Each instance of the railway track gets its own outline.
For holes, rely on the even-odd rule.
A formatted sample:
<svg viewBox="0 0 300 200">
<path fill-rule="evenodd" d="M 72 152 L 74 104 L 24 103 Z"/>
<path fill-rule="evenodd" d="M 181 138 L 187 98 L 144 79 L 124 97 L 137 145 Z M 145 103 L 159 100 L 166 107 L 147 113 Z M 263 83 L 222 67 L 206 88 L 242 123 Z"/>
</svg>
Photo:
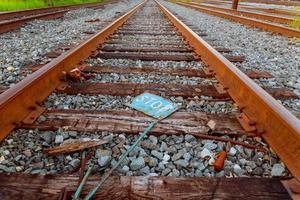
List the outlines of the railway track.
<svg viewBox="0 0 300 200">
<path fill-rule="evenodd" d="M 144 92 L 148 92 L 162 96 L 181 106 L 180 110 L 162 122 L 150 132 L 157 137 L 151 136 L 143 142 L 136 152 L 131 155 L 118 171 L 121 178 L 111 177 L 101 190 L 96 194 L 95 198 L 115 199 L 134 198 L 198 198 L 230 198 L 288 199 L 290 198 L 279 179 L 262 177 L 271 175 L 270 169 L 262 173 L 256 171 L 259 166 L 242 169 L 236 157 L 248 154 L 249 162 L 256 157 L 264 166 L 277 157 L 270 149 L 276 153 L 288 169 L 284 173 L 286 178 L 299 178 L 299 157 L 300 133 L 299 120 L 274 99 L 298 98 L 285 89 L 261 88 L 250 79 L 269 75 L 263 72 L 239 71 L 232 62 L 243 62 L 243 57 L 230 55 L 230 50 L 217 45 L 211 46 L 200 37 L 208 34 L 203 30 L 191 29 L 156 1 L 145 1 L 140 4 L 80 45 L 56 58 L 46 65 L 32 68 L 33 73 L 23 80 L 0 94 L 0 137 L 5 143 L 13 138 L 18 146 L 24 141 L 24 145 L 16 151 L 23 155 L 25 150 L 31 154 L 41 154 L 43 149 L 58 145 L 66 139 L 75 137 L 84 138 L 89 137 L 104 138 L 108 141 L 96 155 L 97 159 L 92 159 L 102 167 L 94 170 L 96 175 L 101 175 L 110 168 L 110 164 L 117 160 L 121 154 L 135 139 L 138 134 L 145 129 L 152 119 L 125 106 L 136 96 Z M 69 175 L 59 175 L 50 177 L 19 174 L 0 174 L 1 199 L 20 197 L 32 200 L 32 193 L 36 194 L 36 198 L 62 199 L 75 191 L 78 177 Z M 63 157 L 44 156 L 24 162 L 21 171 L 45 174 L 71 171 L 79 167 L 68 164 Z M 232 171 L 227 164 L 222 172 L 213 171 L 213 157 L 222 150 L 228 150 Z M 166 176 L 234 176 L 234 179 L 197 177 L 161 177 Z M 83 192 L 85 195 L 100 177 L 92 177 Z M 27 146 L 33 141 L 37 141 L 38 149 Z M 240 178 L 243 174 L 251 177 L 256 175 L 261 178 Z M 35 168 L 45 168 L 40 171 L 33 172 Z M 42 159 L 52 160 L 46 164 Z M 70 156 L 79 158 L 79 153 Z M 35 185 L 30 185 L 31 180 L 35 180 Z M 165 144 L 168 150 L 161 149 Z M 255 187 L 248 191 L 246 187 Z M 198 169 L 203 164 L 205 169 Z M 102 160 L 108 156 L 110 160 Z M 39 136 L 44 139 L 38 141 Z M 129 165 L 132 170 L 128 171 Z"/>
<path fill-rule="evenodd" d="M 240 11 L 242 10 L 236 11 L 236 10 L 212 6 L 201 5 L 197 3 L 189 3 L 179 2 L 178 4 L 186 7 L 195 9 L 205 13 L 213 15 L 234 21 L 239 23 L 258 28 L 268 31 L 283 35 L 283 36 L 299 38 L 300 36 L 300 32 L 298 29 L 287 26 L 292 22 L 294 18 L 288 17 L 290 18 L 271 15 L 245 11 Z"/>
<path fill-rule="evenodd" d="M 50 19 L 54 19 L 62 17 L 65 13 L 70 11 L 73 10 L 81 8 L 98 9 L 102 8 L 106 5 L 110 3 L 113 3 L 113 1 L 109 1 L 105 3 L 92 3 L 76 5 L 65 6 L 36 9 L 26 10 L 16 11 L 6 12 L 0 13 L 0 34 L 3 33 L 13 30 L 18 28 L 27 22 L 37 19 L 43 19 L 45 20 Z"/>
</svg>

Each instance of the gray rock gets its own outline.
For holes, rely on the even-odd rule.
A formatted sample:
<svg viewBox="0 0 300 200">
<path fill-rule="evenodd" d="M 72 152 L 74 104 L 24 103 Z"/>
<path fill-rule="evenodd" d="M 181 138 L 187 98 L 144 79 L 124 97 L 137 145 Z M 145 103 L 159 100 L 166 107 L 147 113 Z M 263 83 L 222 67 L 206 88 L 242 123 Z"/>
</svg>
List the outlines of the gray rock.
<svg viewBox="0 0 300 200">
<path fill-rule="evenodd" d="M 256 167 L 252 172 L 253 175 L 261 176 L 264 172 L 264 170 L 260 167 Z"/>
<path fill-rule="evenodd" d="M 97 149 L 95 155 L 96 158 L 100 158 L 104 156 L 111 156 L 112 155 L 112 151 L 104 149 Z"/>
<path fill-rule="evenodd" d="M 161 144 L 160 149 L 158 149 L 162 152 L 166 151 L 168 148 L 168 147 L 166 143 L 162 141 Z"/>
<path fill-rule="evenodd" d="M 5 150 L 1 153 L 5 156 L 7 156 L 11 153 L 10 152 L 9 150 Z"/>
<path fill-rule="evenodd" d="M 48 144 L 52 142 L 52 133 L 48 131 L 45 131 L 42 135 L 41 137 L 45 140 L 45 142 L 49 143 Z"/>
<path fill-rule="evenodd" d="M 106 156 L 108 155 L 104 156 L 103 156 L 99 158 L 98 159 L 97 161 L 100 166 L 100 167 L 104 167 L 104 166 L 108 165 L 111 159 L 111 156 Z"/>
<path fill-rule="evenodd" d="M 244 148 L 245 155 L 249 158 L 251 158 L 253 154 L 253 150 L 248 148 Z"/>
<path fill-rule="evenodd" d="M 171 169 L 167 168 L 166 168 L 162 171 L 161 175 L 163 176 L 167 176 L 171 171 Z"/>
<path fill-rule="evenodd" d="M 243 167 L 247 162 L 247 160 L 243 158 L 239 160 L 239 162 Z"/>
<path fill-rule="evenodd" d="M 165 169 L 165 165 L 161 162 L 158 164 L 158 168 L 160 172 L 161 171 Z"/>
<path fill-rule="evenodd" d="M 189 162 L 185 161 L 187 160 L 181 159 L 176 161 L 173 163 L 179 167 L 183 167 L 186 168 L 189 164 Z"/>
<path fill-rule="evenodd" d="M 233 147 L 231 147 L 228 153 L 230 156 L 235 156 L 237 152 L 237 150 Z"/>
<path fill-rule="evenodd" d="M 158 141 L 157 137 L 156 137 L 152 135 L 150 135 L 149 138 L 151 142 L 155 145 L 159 142 Z"/>
<path fill-rule="evenodd" d="M 8 167 L 4 165 L 1 165 L 0 163 L 0 170 L 1 170 L 7 173 L 11 173 L 16 172 L 15 167 L 11 166 L 13 167 Z"/>
<path fill-rule="evenodd" d="M 80 160 L 78 159 L 73 159 L 73 160 L 69 162 L 69 166 L 70 165 L 74 168 L 78 167 L 80 164 Z"/>
<path fill-rule="evenodd" d="M 184 154 L 183 152 L 178 152 L 178 153 L 172 156 L 172 161 L 175 161 L 181 158 Z"/>
<path fill-rule="evenodd" d="M 32 155 L 31 151 L 28 149 L 22 152 L 26 157 L 31 157 Z"/>
<path fill-rule="evenodd" d="M 209 157 L 213 157 L 213 154 L 206 148 L 204 148 L 200 153 L 200 157 L 203 159 Z"/>
<path fill-rule="evenodd" d="M 195 176 L 203 176 L 203 174 L 201 170 L 197 169 L 195 172 Z"/>
<path fill-rule="evenodd" d="M 183 157 L 186 161 L 189 161 L 191 158 L 192 157 L 189 152 L 188 152 L 184 154 Z"/>
<path fill-rule="evenodd" d="M 145 167 L 139 170 L 143 175 L 148 175 L 150 172 L 150 168 L 147 166 L 145 166 Z"/>
<path fill-rule="evenodd" d="M 149 162 L 148 163 L 150 167 L 156 167 L 158 164 L 158 160 L 156 158 L 150 157 L 149 158 Z"/>
<path fill-rule="evenodd" d="M 56 144 L 60 144 L 63 143 L 64 139 L 63 135 L 56 135 L 55 138 L 55 142 Z"/>
<path fill-rule="evenodd" d="M 255 167 L 257 166 L 256 163 L 253 161 L 247 161 L 246 164 L 247 166 L 251 167 L 251 169 L 257 168 Z"/>
<path fill-rule="evenodd" d="M 155 150 L 152 150 L 151 153 L 151 155 L 159 159 L 160 160 L 162 160 L 164 155 L 162 155 L 164 154 Z"/>
<path fill-rule="evenodd" d="M 137 158 L 131 161 L 130 168 L 133 170 L 138 170 L 144 167 L 145 165 L 145 163 L 144 158 L 140 157 Z"/>
<path fill-rule="evenodd" d="M 237 164 L 236 163 L 233 167 L 233 171 L 236 175 L 240 176 L 242 174 L 242 170 L 240 166 Z"/>
<path fill-rule="evenodd" d="M 168 154 L 164 154 L 163 159 L 163 160 L 166 164 L 170 159 L 171 158 Z"/>
<path fill-rule="evenodd" d="M 176 169 L 174 169 L 171 171 L 173 172 L 168 175 L 170 176 L 180 176 L 180 172 Z"/>
<path fill-rule="evenodd" d="M 131 169 L 126 165 L 125 164 L 122 168 L 122 172 L 125 173 L 126 173 Z"/>
<path fill-rule="evenodd" d="M 212 142 L 208 142 L 207 144 L 206 142 L 203 148 L 208 148 L 206 149 L 212 150 L 216 149 L 218 147 L 217 144 L 216 144 Z"/>
<path fill-rule="evenodd" d="M 271 171 L 271 175 L 274 176 L 282 176 L 285 170 L 285 168 L 280 164 L 274 164 Z"/>
<path fill-rule="evenodd" d="M 185 141 L 189 142 L 196 141 L 196 138 L 192 135 L 187 135 L 189 134 L 185 135 Z"/>
</svg>

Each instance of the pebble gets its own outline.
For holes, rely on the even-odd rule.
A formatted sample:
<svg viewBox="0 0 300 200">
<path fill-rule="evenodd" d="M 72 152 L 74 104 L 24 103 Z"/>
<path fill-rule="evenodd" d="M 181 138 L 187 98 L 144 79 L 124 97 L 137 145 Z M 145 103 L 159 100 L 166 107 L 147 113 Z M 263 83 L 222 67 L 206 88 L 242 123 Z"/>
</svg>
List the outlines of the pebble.
<svg viewBox="0 0 300 200">
<path fill-rule="evenodd" d="M 231 147 L 228 153 L 230 156 L 235 156 L 237 152 L 237 150 L 233 147 Z"/>
<path fill-rule="evenodd" d="M 192 135 L 187 134 L 186 136 L 185 134 L 185 141 L 190 142 L 196 141 L 196 138 Z"/>
<path fill-rule="evenodd" d="M 171 157 L 167 154 L 164 154 L 162 161 L 163 160 L 166 164 L 170 159 Z"/>
<path fill-rule="evenodd" d="M 218 145 L 212 142 L 209 142 L 205 143 L 205 144 L 203 148 L 210 149 L 208 150 L 213 150 L 217 148 L 218 146 Z"/>
<path fill-rule="evenodd" d="M 181 158 L 184 154 L 183 152 L 180 152 L 172 156 L 172 161 L 175 161 Z"/>
<path fill-rule="evenodd" d="M 155 145 L 159 142 L 158 141 L 157 137 L 156 137 L 152 135 L 150 135 L 149 138 L 154 145 Z"/>
<path fill-rule="evenodd" d="M 108 165 L 111 159 L 111 156 L 100 156 L 102 157 L 98 158 L 98 164 L 101 166 L 99 167 L 103 167 L 107 165 Z"/>
<path fill-rule="evenodd" d="M 122 170 L 125 174 L 126 173 L 131 169 L 126 165 L 125 164 L 122 168 Z"/>
<path fill-rule="evenodd" d="M 80 160 L 79 159 L 75 159 L 71 161 L 70 160 L 69 165 L 71 165 L 73 168 L 77 168 L 80 164 Z"/>
<path fill-rule="evenodd" d="M 259 176 L 261 176 L 262 175 L 264 171 L 263 168 L 259 167 L 256 167 L 252 172 L 252 174 Z"/>
<path fill-rule="evenodd" d="M 240 176 L 242 174 L 242 170 L 240 166 L 237 164 L 236 163 L 233 167 L 233 171 L 236 175 Z"/>
<path fill-rule="evenodd" d="M 179 167 L 187 167 L 189 164 L 189 162 L 183 159 L 181 159 L 176 161 L 173 163 Z"/>
<path fill-rule="evenodd" d="M 60 144 L 63 143 L 64 139 L 65 138 L 61 135 L 56 135 L 55 138 L 55 142 L 56 144 Z"/>
<path fill-rule="evenodd" d="M 95 155 L 96 158 L 100 158 L 106 156 L 111 156 L 112 155 L 112 151 L 111 150 L 101 149 L 97 149 Z"/>
<path fill-rule="evenodd" d="M 213 154 L 206 148 L 204 148 L 201 152 L 200 156 L 203 160 L 204 159 L 208 157 L 213 157 Z"/>
<path fill-rule="evenodd" d="M 282 174 L 283 174 L 285 170 L 283 166 L 280 164 L 274 164 L 271 171 L 271 175 L 274 176 L 282 176 Z"/>
<path fill-rule="evenodd" d="M 159 152 L 155 150 L 152 150 L 151 153 L 151 155 L 159 159 L 160 160 L 162 160 L 164 156 L 163 153 Z"/>
<path fill-rule="evenodd" d="M 132 160 L 130 166 L 131 170 L 138 170 L 144 167 L 145 165 L 145 163 L 144 158 L 140 157 L 137 158 Z"/>
</svg>

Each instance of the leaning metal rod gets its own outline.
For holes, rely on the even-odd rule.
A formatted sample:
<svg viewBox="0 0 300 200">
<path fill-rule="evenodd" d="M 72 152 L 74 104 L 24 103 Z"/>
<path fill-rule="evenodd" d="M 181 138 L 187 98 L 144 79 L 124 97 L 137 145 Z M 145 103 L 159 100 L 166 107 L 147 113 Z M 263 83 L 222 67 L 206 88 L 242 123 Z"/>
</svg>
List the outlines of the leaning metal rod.
<svg viewBox="0 0 300 200">
<path fill-rule="evenodd" d="M 111 174 L 122 162 L 127 156 L 140 142 L 147 134 L 156 124 L 162 120 L 163 119 L 158 119 L 150 124 L 150 126 L 148 126 L 135 142 L 120 158 L 116 164 L 106 173 L 97 185 L 84 199 L 84 200 L 88 200 L 92 199 L 95 194 L 97 191 L 107 179 Z"/>
<path fill-rule="evenodd" d="M 87 180 L 93 168 L 93 165 L 90 165 L 84 177 L 80 183 L 80 184 L 77 189 L 73 198 L 73 200 L 77 200 L 79 197 L 83 187 Z"/>
</svg>

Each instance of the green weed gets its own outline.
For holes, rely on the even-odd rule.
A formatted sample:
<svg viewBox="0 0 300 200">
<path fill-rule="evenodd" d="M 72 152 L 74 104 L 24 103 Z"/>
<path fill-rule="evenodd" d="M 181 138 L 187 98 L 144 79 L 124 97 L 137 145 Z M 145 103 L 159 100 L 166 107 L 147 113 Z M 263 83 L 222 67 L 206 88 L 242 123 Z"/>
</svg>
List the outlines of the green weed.
<svg viewBox="0 0 300 200">
<path fill-rule="evenodd" d="M 0 11 L 4 11 L 21 10 L 26 9 L 41 8 L 53 6 L 71 5 L 74 4 L 90 3 L 99 2 L 103 2 L 103 0 L 0 0 Z"/>
</svg>

